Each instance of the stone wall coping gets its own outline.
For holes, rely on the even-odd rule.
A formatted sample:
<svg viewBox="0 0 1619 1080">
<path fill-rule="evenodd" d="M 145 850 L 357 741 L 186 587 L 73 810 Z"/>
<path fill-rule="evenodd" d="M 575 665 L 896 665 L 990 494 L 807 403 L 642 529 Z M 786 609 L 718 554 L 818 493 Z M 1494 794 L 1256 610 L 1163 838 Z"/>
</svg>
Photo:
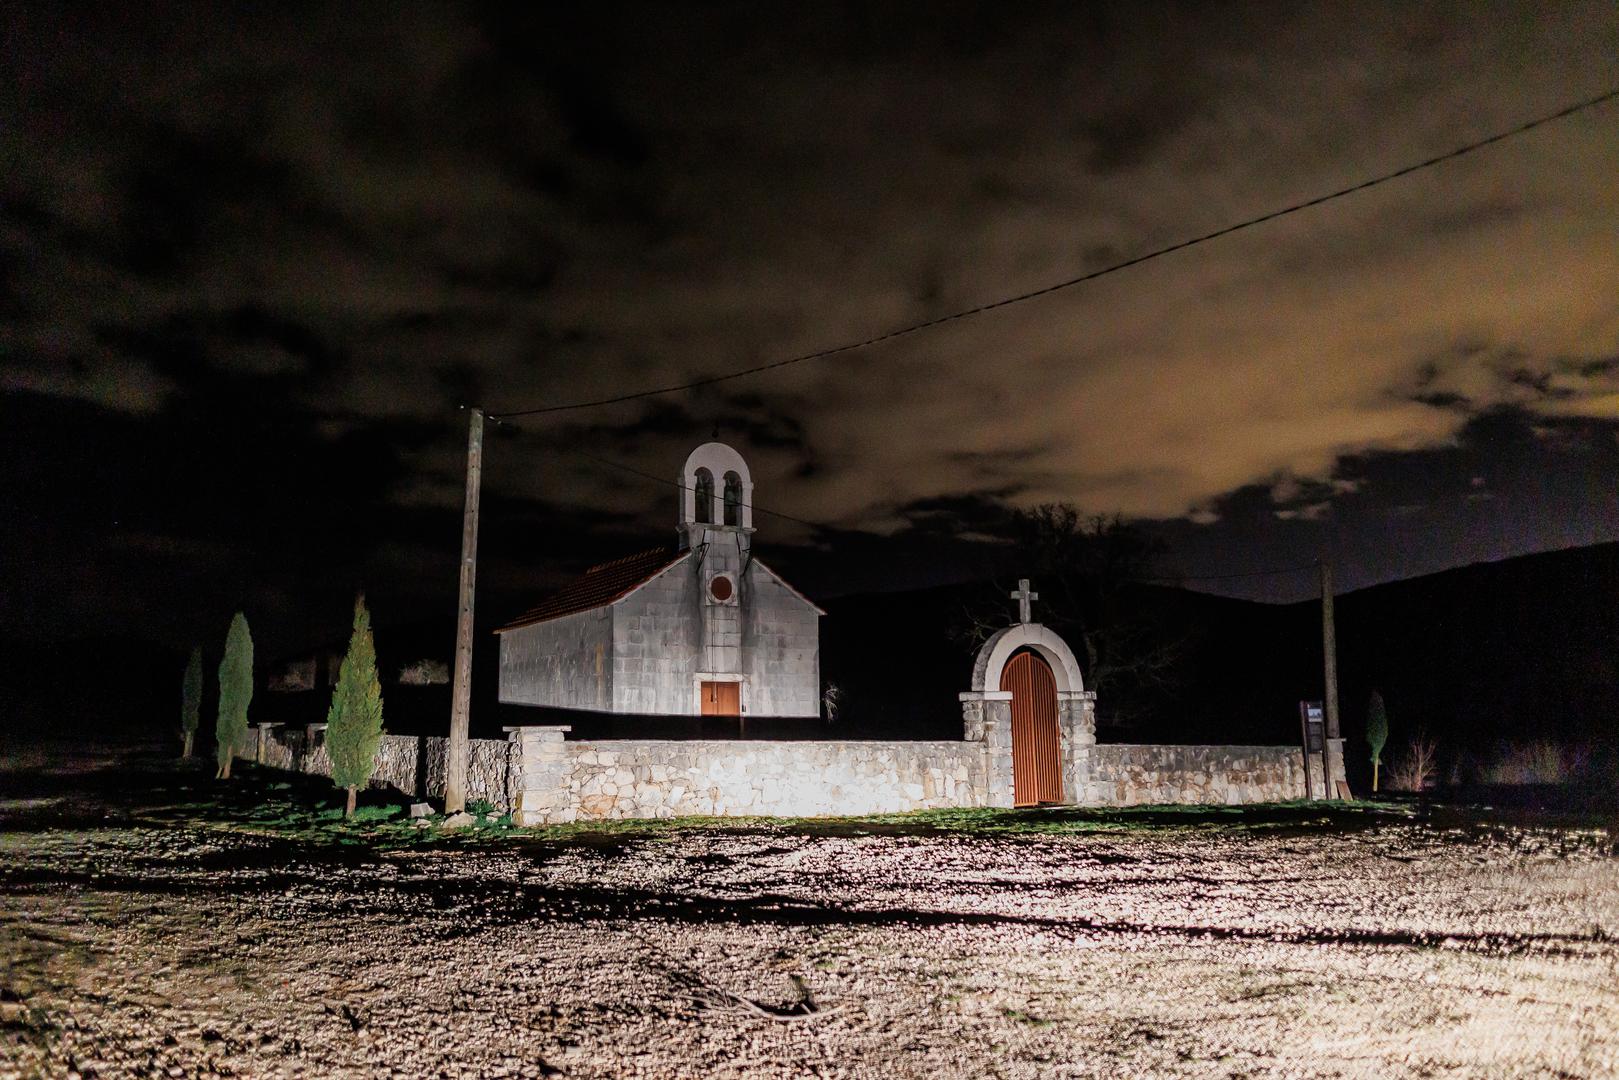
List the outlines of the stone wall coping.
<svg viewBox="0 0 1619 1080">
<path fill-rule="evenodd" d="M 757 752 L 761 749 L 777 749 L 789 747 L 815 748 L 828 746 L 886 748 L 890 747 L 907 748 L 941 747 L 978 748 L 981 743 L 964 740 L 765 740 L 640 739 L 636 740 L 601 739 L 572 741 L 567 746 L 584 750 L 604 749 L 615 752 L 636 747 L 658 748 L 679 747 L 709 750 L 717 748 L 731 749 L 737 752 Z"/>
<path fill-rule="evenodd" d="M 1013 697 L 1013 691 L 966 691 L 958 694 L 958 700 L 963 702 L 976 701 L 1011 701 Z"/>
<path fill-rule="evenodd" d="M 1302 747 L 1297 744 L 1175 744 L 1153 743 L 1149 744 L 1109 743 L 1097 742 L 1092 748 L 1096 750 L 1103 750 L 1111 748 L 1126 749 L 1144 749 L 1168 751 L 1186 750 L 1261 751 L 1284 751 L 1292 753 L 1302 753 Z M 1342 742 L 1342 739 L 1335 739 L 1331 742 Z"/>
<path fill-rule="evenodd" d="M 506 726 L 501 729 L 508 733 L 534 731 L 556 731 L 565 733 L 573 730 L 572 725 L 520 725 L 518 726 Z"/>
<path fill-rule="evenodd" d="M 1094 691 L 1057 691 L 1058 700 L 1067 701 L 1093 701 L 1097 700 L 1097 693 Z"/>
<path fill-rule="evenodd" d="M 267 730 L 279 727 L 285 726 L 284 722 L 254 721 L 254 725 L 261 730 Z"/>
</svg>

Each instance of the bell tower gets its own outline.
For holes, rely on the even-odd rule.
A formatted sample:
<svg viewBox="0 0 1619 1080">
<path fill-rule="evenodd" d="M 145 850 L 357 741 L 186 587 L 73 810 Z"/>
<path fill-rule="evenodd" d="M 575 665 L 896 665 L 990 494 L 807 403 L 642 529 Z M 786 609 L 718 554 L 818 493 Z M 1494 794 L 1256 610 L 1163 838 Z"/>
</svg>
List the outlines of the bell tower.
<svg viewBox="0 0 1619 1080">
<path fill-rule="evenodd" d="M 727 546 L 747 552 L 753 531 L 752 516 L 752 482 L 748 467 L 739 453 L 728 445 L 715 441 L 698 446 L 688 458 L 680 476 L 679 545 L 681 549 L 696 548 L 723 540 Z"/>
<path fill-rule="evenodd" d="M 714 691 L 713 683 L 738 683 L 739 711 L 747 713 L 748 681 L 742 677 L 744 610 L 748 602 L 745 585 L 752 535 L 752 482 L 746 463 L 734 448 L 714 440 L 697 447 L 686 460 L 680 478 L 679 547 L 696 552 L 702 643 L 702 667 L 697 686 Z"/>
</svg>

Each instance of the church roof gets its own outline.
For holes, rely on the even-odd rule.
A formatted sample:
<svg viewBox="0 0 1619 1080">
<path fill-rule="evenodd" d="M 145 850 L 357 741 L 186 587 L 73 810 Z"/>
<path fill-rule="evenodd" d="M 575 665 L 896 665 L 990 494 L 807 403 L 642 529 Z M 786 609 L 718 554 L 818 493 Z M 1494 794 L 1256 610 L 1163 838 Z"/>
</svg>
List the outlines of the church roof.
<svg viewBox="0 0 1619 1080">
<path fill-rule="evenodd" d="M 503 627 L 496 629 L 497 633 L 609 605 L 622 598 L 690 553 L 660 547 L 591 567 L 582 576 Z"/>
</svg>

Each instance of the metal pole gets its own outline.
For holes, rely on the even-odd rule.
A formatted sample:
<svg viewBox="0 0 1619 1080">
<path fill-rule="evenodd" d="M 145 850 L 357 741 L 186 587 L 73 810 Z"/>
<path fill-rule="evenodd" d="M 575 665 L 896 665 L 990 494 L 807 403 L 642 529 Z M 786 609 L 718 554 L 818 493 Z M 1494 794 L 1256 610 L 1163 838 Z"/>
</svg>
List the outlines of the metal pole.
<svg viewBox="0 0 1619 1080">
<path fill-rule="evenodd" d="M 1308 718 L 1308 703 L 1302 701 L 1299 706 L 1301 725 L 1301 748 L 1304 766 L 1304 795 L 1306 801 L 1313 801 L 1311 774 L 1311 755 L 1308 734 L 1309 727 Z"/>
<path fill-rule="evenodd" d="M 1330 737 L 1342 734 L 1339 724 L 1333 574 L 1331 562 L 1324 557 L 1321 564 L 1322 630 L 1325 686 L 1324 701 L 1325 716 L 1322 756 L 1325 796 L 1330 799 L 1335 797 L 1330 766 L 1331 743 Z"/>
<path fill-rule="evenodd" d="M 472 408 L 468 446 L 462 553 L 459 581 L 459 601 L 450 729 L 447 748 L 445 791 L 445 814 L 452 814 L 465 810 L 468 748 L 474 600 L 481 463 L 484 415 L 481 409 Z"/>
</svg>

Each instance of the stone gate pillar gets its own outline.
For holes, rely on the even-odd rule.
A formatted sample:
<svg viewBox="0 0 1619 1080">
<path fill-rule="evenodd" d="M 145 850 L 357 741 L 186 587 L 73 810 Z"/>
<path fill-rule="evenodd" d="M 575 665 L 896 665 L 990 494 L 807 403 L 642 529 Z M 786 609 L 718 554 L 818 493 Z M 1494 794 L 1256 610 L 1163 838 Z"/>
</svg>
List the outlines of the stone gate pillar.
<svg viewBox="0 0 1619 1080">
<path fill-rule="evenodd" d="M 1082 804 L 1090 801 L 1091 764 L 1092 752 L 1096 743 L 1095 728 L 1095 691 L 1058 691 L 1059 726 L 1062 737 L 1064 802 Z"/>
<path fill-rule="evenodd" d="M 963 737 L 965 741 L 982 743 L 985 759 L 984 768 L 985 786 L 979 806 L 1011 807 L 1014 803 L 1011 732 L 1011 691 L 968 691 L 958 695 L 963 711 Z"/>
<path fill-rule="evenodd" d="M 526 826 L 573 821 L 575 808 L 569 803 L 566 778 L 570 757 L 565 741 L 570 725 L 505 727 L 510 747 L 508 754 L 508 789 L 513 825 Z"/>
</svg>

